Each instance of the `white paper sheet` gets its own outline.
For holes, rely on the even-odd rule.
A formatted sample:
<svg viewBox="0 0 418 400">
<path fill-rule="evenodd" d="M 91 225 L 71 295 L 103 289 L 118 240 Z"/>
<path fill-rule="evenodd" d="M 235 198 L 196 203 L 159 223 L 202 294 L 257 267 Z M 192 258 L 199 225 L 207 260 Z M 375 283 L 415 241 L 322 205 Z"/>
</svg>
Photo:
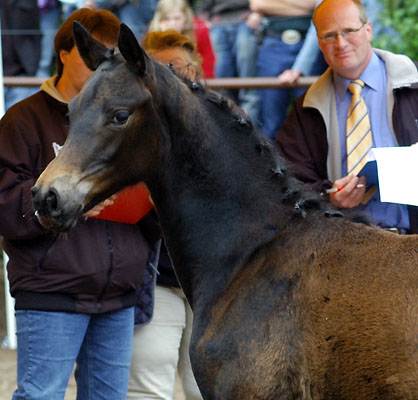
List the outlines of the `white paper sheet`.
<svg viewBox="0 0 418 400">
<path fill-rule="evenodd" d="M 398 147 L 374 148 L 370 152 L 368 156 L 369 160 L 376 160 L 377 164 L 378 178 L 379 182 L 380 200 L 383 202 L 406 204 L 418 206 L 418 186 L 417 182 L 418 162 L 418 145 L 412 145 L 414 146 Z"/>
</svg>

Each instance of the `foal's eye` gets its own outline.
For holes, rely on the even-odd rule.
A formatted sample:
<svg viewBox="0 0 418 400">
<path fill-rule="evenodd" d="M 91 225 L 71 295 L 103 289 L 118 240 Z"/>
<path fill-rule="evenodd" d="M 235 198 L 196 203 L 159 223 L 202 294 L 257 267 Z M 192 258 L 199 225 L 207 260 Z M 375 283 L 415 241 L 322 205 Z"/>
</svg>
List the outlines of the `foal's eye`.
<svg viewBox="0 0 418 400">
<path fill-rule="evenodd" d="M 130 115 L 130 112 L 127 110 L 116 110 L 113 115 L 112 122 L 112 123 L 117 124 L 124 124 L 128 119 Z"/>
</svg>

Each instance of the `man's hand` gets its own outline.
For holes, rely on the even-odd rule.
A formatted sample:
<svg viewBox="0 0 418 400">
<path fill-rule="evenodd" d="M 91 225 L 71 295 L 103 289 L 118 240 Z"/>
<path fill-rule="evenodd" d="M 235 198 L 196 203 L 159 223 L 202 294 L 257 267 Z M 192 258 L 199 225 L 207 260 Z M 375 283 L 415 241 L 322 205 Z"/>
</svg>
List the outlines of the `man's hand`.
<svg viewBox="0 0 418 400">
<path fill-rule="evenodd" d="M 301 75 L 301 72 L 297 70 L 288 69 L 288 70 L 283 71 L 278 77 L 280 83 L 284 83 L 286 84 L 293 85 Z"/>
<path fill-rule="evenodd" d="M 366 178 L 362 176 L 360 177 L 349 175 L 335 181 L 332 188 L 339 189 L 336 193 L 330 193 L 330 199 L 331 203 L 338 207 L 343 208 L 351 208 L 355 207 L 359 205 L 363 197 L 366 190 Z M 361 188 L 357 187 L 357 185 L 363 185 Z"/>
<path fill-rule="evenodd" d="M 247 26 L 253 30 L 257 30 L 260 25 L 262 17 L 262 15 L 256 12 L 251 12 L 248 16 L 246 22 Z"/>
</svg>

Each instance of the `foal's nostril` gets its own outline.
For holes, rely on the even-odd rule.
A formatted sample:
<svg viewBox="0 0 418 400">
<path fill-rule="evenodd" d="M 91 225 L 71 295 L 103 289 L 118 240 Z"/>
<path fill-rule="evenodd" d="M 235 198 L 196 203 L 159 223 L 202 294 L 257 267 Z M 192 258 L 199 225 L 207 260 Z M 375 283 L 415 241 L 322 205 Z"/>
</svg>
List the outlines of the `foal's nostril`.
<svg viewBox="0 0 418 400">
<path fill-rule="evenodd" d="M 46 195 L 45 198 L 45 202 L 46 208 L 49 212 L 53 212 L 57 210 L 58 206 L 58 196 L 55 190 L 54 189 L 50 189 Z"/>
<path fill-rule="evenodd" d="M 56 216 L 60 213 L 59 208 L 59 197 L 57 192 L 53 189 L 49 189 L 46 195 L 42 195 L 42 193 L 39 189 L 34 187 L 30 190 L 32 190 L 33 204 L 35 211 L 40 215 L 46 217 Z"/>
</svg>

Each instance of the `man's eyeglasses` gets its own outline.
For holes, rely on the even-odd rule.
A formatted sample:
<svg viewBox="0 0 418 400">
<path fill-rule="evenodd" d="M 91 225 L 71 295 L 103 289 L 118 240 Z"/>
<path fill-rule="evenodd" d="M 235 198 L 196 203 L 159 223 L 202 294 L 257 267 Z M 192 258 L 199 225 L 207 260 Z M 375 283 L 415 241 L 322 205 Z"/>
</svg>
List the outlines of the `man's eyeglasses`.
<svg viewBox="0 0 418 400">
<path fill-rule="evenodd" d="M 329 44 L 334 43 L 337 39 L 339 35 L 347 40 L 351 40 L 354 39 L 358 32 L 363 28 L 366 23 L 364 23 L 358 28 L 346 28 L 339 32 L 328 32 L 321 36 L 319 36 L 319 39 L 323 42 Z"/>
</svg>

